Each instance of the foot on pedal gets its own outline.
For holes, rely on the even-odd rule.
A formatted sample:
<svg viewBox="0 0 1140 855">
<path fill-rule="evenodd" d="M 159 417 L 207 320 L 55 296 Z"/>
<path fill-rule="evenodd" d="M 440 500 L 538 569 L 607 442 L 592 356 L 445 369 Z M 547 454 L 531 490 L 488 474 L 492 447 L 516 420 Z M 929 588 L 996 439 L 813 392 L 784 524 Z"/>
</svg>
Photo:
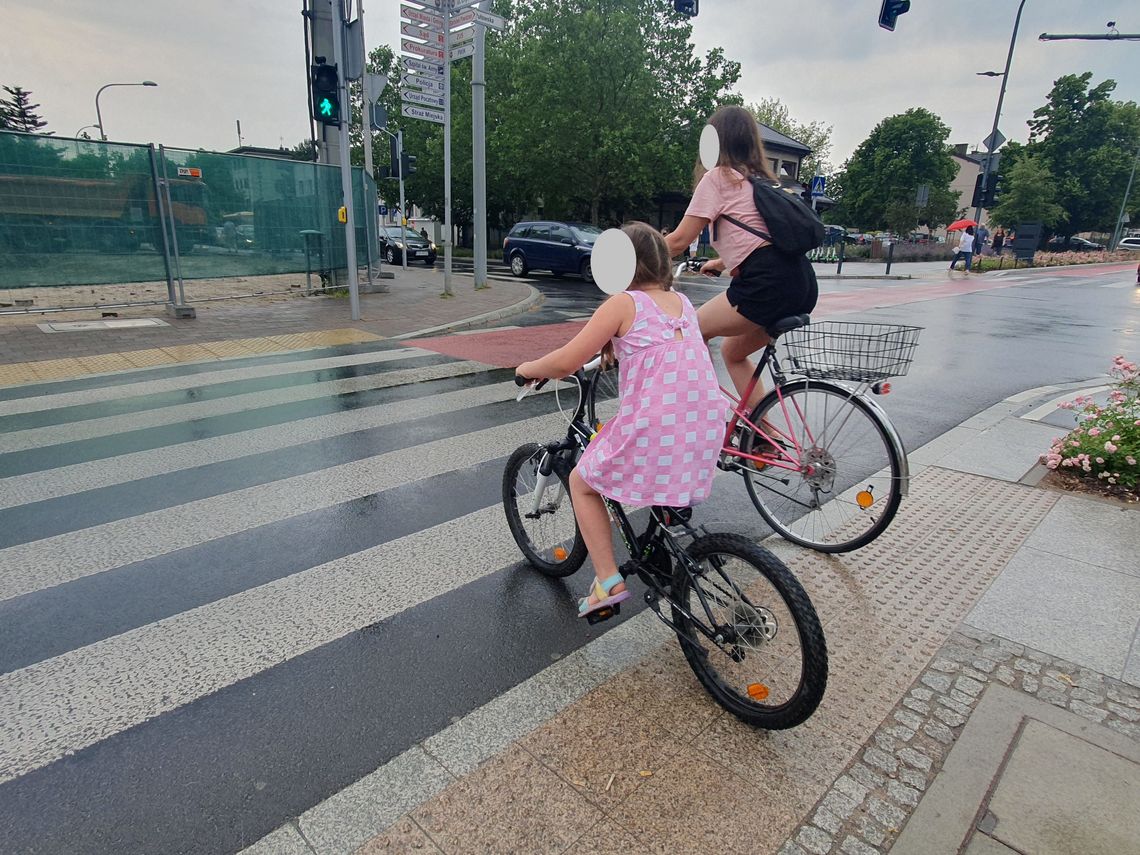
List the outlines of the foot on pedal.
<svg viewBox="0 0 1140 855">
<path fill-rule="evenodd" d="M 619 614 L 621 609 L 620 604 L 615 604 L 586 615 L 588 624 L 592 625 L 609 619 Z"/>
</svg>

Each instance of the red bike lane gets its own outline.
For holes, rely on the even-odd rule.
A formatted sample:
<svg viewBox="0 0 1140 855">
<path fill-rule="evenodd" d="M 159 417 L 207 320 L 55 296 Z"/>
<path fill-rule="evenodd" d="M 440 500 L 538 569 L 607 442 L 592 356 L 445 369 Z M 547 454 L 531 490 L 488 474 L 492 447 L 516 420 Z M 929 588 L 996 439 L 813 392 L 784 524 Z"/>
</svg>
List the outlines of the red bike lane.
<svg viewBox="0 0 1140 855">
<path fill-rule="evenodd" d="M 524 361 L 535 359 L 571 340 L 585 321 L 567 322 L 413 340 L 415 346 L 463 359 L 476 361 L 499 367 L 513 367 Z M 821 294 L 813 316 L 817 320 L 882 308 L 1002 289 L 1033 282 L 1021 277 L 1000 278 L 968 277 L 963 273 L 961 278 L 942 281 L 915 280 L 905 285 L 875 287 L 852 292 Z M 1121 265 L 1098 265 L 1095 270 L 1068 269 L 1048 270 L 1047 276 L 1085 277 L 1116 274 L 1132 268 L 1128 263 Z M 1036 275 L 1046 269 L 1032 271 Z"/>
</svg>

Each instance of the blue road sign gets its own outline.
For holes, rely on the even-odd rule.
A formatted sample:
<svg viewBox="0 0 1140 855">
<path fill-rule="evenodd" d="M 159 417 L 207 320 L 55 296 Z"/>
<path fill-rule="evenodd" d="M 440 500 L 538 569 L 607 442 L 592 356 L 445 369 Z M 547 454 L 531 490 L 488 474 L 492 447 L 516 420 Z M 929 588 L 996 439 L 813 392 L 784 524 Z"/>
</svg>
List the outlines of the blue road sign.
<svg viewBox="0 0 1140 855">
<path fill-rule="evenodd" d="M 811 180 L 811 195 L 814 197 L 821 197 L 825 195 L 826 180 L 825 176 L 814 176 Z"/>
<path fill-rule="evenodd" d="M 386 216 L 388 212 L 388 209 L 386 205 L 379 205 L 379 216 Z"/>
</svg>

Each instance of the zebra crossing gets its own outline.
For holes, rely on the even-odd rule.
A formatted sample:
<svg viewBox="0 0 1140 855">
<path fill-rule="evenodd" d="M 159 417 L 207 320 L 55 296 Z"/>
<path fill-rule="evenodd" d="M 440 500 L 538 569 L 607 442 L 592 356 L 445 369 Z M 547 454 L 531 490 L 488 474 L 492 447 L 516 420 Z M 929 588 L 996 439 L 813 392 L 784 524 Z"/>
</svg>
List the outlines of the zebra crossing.
<svg viewBox="0 0 1140 855">
<path fill-rule="evenodd" d="M 226 852 L 242 848 L 598 635 L 573 618 L 574 586 L 551 582 L 525 569 L 502 518 L 500 488 L 504 459 L 521 443 L 558 436 L 564 425 L 551 388 L 517 403 L 511 371 L 415 347 L 378 343 L 0 389 L 0 852 Z"/>
</svg>

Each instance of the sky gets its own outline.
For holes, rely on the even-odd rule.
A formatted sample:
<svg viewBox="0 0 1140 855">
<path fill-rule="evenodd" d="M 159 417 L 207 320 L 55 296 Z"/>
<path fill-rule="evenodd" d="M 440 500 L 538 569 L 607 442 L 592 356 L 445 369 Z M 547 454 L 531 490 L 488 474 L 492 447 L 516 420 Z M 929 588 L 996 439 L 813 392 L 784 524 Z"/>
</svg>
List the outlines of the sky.
<svg viewBox="0 0 1140 855">
<path fill-rule="evenodd" d="M 51 130 L 68 137 L 95 120 L 94 93 L 103 83 L 155 80 L 159 87 L 108 88 L 99 100 L 110 140 L 163 143 L 169 146 L 226 150 L 239 144 L 235 124 L 240 119 L 245 145 L 290 146 L 308 136 L 301 0 L 149 0 L 8 0 L 0 46 L 0 83 L 29 88 Z M 952 130 L 947 142 L 978 146 L 991 129 L 1001 78 L 976 77 L 974 72 L 1003 69 L 1018 0 L 968 4 L 915 0 L 892 34 L 876 26 L 880 0 L 703 0 L 692 37 L 700 52 L 719 46 L 743 67 L 737 90 L 750 102 L 776 96 L 799 122 L 821 121 L 833 126 L 833 164 L 838 167 L 882 119 L 918 105 L 935 112 Z M 1000 128 L 1009 139 L 1026 140 L 1026 123 L 1061 74 L 1091 71 L 1096 82 L 1110 76 L 1118 82 L 1115 98 L 1140 102 L 1140 42 L 1040 42 L 1039 33 L 1102 33 L 1113 19 L 1121 32 L 1140 33 L 1140 3 L 1132 0 L 1026 0 Z M 398 0 L 363 0 L 368 48 L 399 42 Z"/>
</svg>

